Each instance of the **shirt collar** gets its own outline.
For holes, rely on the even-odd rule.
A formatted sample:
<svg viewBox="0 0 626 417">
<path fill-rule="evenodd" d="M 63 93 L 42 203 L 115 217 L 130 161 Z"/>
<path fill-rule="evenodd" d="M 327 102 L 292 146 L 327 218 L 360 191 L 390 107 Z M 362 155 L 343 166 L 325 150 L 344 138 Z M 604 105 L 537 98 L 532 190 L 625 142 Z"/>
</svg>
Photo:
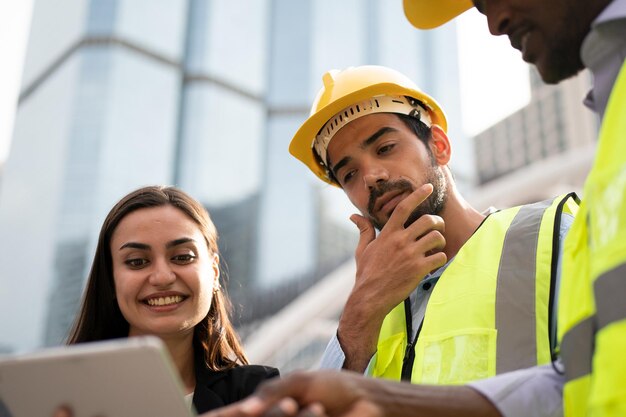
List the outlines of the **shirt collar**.
<svg viewBox="0 0 626 417">
<path fill-rule="evenodd" d="M 606 58 L 617 53 L 620 48 L 623 50 L 625 42 L 624 37 L 619 34 L 611 36 L 610 32 L 602 34 L 600 32 L 611 26 L 613 22 L 626 19 L 626 0 L 613 0 L 598 16 L 592 24 L 591 30 L 584 40 L 581 49 L 581 58 L 584 64 L 595 76 L 594 86 L 588 93 L 584 100 L 584 104 L 594 112 L 602 114 L 608 98 L 603 96 L 609 94 L 614 80 L 605 76 L 606 72 L 606 66 L 611 65 Z M 613 63 L 621 68 L 621 61 Z M 598 93 L 603 97 L 594 97 Z M 600 83 L 608 85 L 597 85 Z M 602 76 L 597 75 L 602 72 Z"/>
</svg>

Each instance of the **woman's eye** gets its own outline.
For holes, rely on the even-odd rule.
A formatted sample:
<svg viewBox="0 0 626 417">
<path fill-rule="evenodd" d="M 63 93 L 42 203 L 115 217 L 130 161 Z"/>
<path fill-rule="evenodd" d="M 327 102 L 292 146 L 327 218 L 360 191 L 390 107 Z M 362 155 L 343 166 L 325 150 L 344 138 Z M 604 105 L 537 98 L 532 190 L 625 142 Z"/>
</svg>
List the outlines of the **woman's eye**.
<svg viewBox="0 0 626 417">
<path fill-rule="evenodd" d="M 124 263 L 132 268 L 139 268 L 147 264 L 149 262 L 145 259 L 139 258 L 135 258 L 133 259 L 129 259 L 125 261 L 126 262 Z"/>
<path fill-rule="evenodd" d="M 172 258 L 173 261 L 177 263 L 183 264 L 192 262 L 196 257 L 192 254 L 180 254 L 182 255 L 177 255 Z"/>
</svg>

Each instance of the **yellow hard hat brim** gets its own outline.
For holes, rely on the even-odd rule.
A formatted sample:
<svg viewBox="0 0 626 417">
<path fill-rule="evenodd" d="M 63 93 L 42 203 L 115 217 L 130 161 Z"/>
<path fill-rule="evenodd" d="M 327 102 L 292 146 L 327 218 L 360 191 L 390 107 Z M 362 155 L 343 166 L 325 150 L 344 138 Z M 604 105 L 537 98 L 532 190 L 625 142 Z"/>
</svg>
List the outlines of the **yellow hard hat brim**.
<svg viewBox="0 0 626 417">
<path fill-rule="evenodd" d="M 467 10 L 474 6 L 471 0 L 403 0 L 404 10 L 406 17 L 412 25 L 419 29 L 433 29 L 446 23 Z"/>
<path fill-rule="evenodd" d="M 397 84 L 383 82 L 358 90 L 335 101 L 314 113 L 303 123 L 294 136 L 289 147 L 289 152 L 295 157 L 302 162 L 322 180 L 332 185 L 337 186 L 327 178 L 325 168 L 314 158 L 312 150 L 312 141 L 324 124 L 337 113 L 356 102 L 382 94 L 391 95 L 407 95 L 421 100 L 431 111 L 432 123 L 441 126 L 447 133 L 447 123 L 446 118 L 438 103 L 432 98 L 419 91 L 410 89 Z"/>
<path fill-rule="evenodd" d="M 330 104 L 319 110 L 310 116 L 297 131 L 289 146 L 289 152 L 306 165 L 321 179 L 333 185 L 335 185 L 326 178 L 325 168 L 314 158 L 312 150 L 312 141 L 324 124 L 342 110 L 351 105 L 357 102 L 374 96 L 380 94 L 406 94 L 406 89 L 393 84 L 385 83 L 381 83 L 354 92 L 334 101 Z"/>
</svg>

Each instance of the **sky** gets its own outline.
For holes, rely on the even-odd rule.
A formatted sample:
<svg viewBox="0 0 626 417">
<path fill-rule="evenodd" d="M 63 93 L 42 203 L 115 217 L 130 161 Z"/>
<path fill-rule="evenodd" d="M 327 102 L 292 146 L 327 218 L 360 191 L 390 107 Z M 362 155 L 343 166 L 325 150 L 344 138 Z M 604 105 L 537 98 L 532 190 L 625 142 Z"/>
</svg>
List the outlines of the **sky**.
<svg viewBox="0 0 626 417">
<path fill-rule="evenodd" d="M 0 57 L 2 57 L 2 65 L 0 65 L 0 164 L 5 160 L 8 152 L 13 129 L 15 113 L 25 51 L 27 42 L 30 19 L 32 11 L 32 0 L 0 0 Z"/>
<path fill-rule="evenodd" d="M 458 18 L 458 32 L 462 115 L 464 130 L 470 135 L 475 135 L 527 104 L 530 99 L 530 84 L 527 64 L 522 61 L 520 52 L 512 48 L 506 36 L 492 36 L 488 31 L 485 17 L 473 8 Z M 506 97 L 502 96 L 506 91 Z"/>
<path fill-rule="evenodd" d="M 472 9 L 458 19 L 459 60 L 461 79 L 461 98 L 463 117 L 463 127 L 467 134 L 474 135 L 528 103 L 530 97 L 527 65 L 523 63 L 519 56 L 519 52 L 512 49 L 506 37 L 492 37 L 488 32 L 484 16 Z M 33 0 L 0 0 L 0 56 L 2 60 L 0 67 L 0 165 L 7 158 L 14 125 L 15 113 L 32 9 Z M 506 100 L 501 99 L 503 90 L 507 92 Z"/>
</svg>

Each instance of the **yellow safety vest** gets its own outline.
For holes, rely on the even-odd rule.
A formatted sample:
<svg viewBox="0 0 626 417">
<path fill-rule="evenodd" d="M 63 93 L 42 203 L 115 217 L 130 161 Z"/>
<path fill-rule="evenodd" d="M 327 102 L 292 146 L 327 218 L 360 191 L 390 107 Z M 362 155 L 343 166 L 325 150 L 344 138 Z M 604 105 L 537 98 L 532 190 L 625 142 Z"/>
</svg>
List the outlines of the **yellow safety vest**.
<svg viewBox="0 0 626 417">
<path fill-rule="evenodd" d="M 581 416 L 626 417 L 626 63 L 622 68 L 610 97 L 600 134 L 597 152 L 593 167 L 584 186 L 583 203 L 564 244 L 563 269 L 563 281 L 560 294 L 558 323 L 561 354 L 565 368 L 564 412 L 567 417 Z"/>
<path fill-rule="evenodd" d="M 395 307 L 385 319 L 380 332 L 372 376 L 430 384 L 460 384 L 513 370 L 548 363 L 551 358 L 550 334 L 552 310 L 551 295 L 554 291 L 558 255 L 560 218 L 563 211 L 574 214 L 573 193 L 554 199 L 504 210 L 491 214 L 463 246 L 443 273 L 435 287 L 426 307 L 425 316 L 416 341 L 408 343 L 406 334 L 410 332 L 411 314 L 407 314 L 406 302 Z"/>
</svg>

